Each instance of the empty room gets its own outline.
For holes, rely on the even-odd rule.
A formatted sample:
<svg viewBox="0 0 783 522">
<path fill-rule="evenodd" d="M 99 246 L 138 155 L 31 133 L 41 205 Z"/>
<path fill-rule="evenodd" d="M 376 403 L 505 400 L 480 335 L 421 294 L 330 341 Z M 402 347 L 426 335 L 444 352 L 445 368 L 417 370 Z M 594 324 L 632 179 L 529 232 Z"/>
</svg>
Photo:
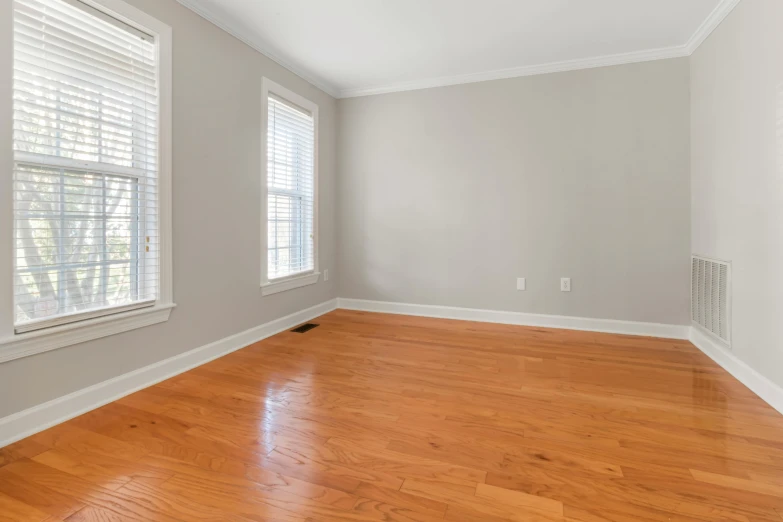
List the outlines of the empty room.
<svg viewBox="0 0 783 522">
<path fill-rule="evenodd" d="M 783 522 L 783 0 L 0 0 L 0 522 L 721 522 Z"/>
</svg>

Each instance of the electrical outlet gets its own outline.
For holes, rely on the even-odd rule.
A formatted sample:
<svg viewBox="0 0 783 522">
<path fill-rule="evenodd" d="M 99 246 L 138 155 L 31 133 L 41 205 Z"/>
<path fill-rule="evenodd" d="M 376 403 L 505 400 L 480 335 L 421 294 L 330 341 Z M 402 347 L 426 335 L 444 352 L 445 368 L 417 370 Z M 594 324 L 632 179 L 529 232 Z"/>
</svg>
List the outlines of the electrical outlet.
<svg viewBox="0 0 783 522">
<path fill-rule="evenodd" d="M 526 290 L 526 279 L 524 278 L 517 278 L 517 290 L 522 291 Z"/>
<path fill-rule="evenodd" d="M 329 279 L 329 271 L 330 270 L 326 269 L 324 271 L 324 282 L 327 282 Z"/>
<path fill-rule="evenodd" d="M 564 292 L 570 292 L 571 290 L 571 279 L 569 278 L 561 278 L 561 291 Z"/>
</svg>

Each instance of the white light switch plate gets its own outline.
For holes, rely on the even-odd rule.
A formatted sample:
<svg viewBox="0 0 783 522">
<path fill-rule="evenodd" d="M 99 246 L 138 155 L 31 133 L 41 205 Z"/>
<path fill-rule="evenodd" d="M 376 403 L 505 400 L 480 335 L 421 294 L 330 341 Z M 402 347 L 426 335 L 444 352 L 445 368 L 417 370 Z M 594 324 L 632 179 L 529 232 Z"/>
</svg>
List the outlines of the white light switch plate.
<svg viewBox="0 0 783 522">
<path fill-rule="evenodd" d="M 526 290 L 526 279 L 524 278 L 518 278 L 517 281 L 517 290 L 522 291 Z"/>
</svg>

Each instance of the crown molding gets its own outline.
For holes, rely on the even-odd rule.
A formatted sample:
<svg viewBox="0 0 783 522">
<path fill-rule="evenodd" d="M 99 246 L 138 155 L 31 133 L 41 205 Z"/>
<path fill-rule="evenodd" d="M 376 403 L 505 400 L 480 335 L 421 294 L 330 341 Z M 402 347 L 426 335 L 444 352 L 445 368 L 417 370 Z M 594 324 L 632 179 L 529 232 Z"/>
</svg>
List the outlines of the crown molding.
<svg viewBox="0 0 783 522">
<path fill-rule="evenodd" d="M 685 46 L 690 56 L 711 34 L 733 10 L 740 2 L 740 0 L 722 0 L 699 27 L 689 40 Z"/>
<path fill-rule="evenodd" d="M 634 63 L 689 56 L 685 46 L 666 48 L 610 55 L 596 57 L 505 69 L 421 80 L 368 88 L 341 90 L 338 94 L 338 98 L 348 98 L 431 88 L 487 81 L 554 73 Z"/>
<path fill-rule="evenodd" d="M 254 49 L 273 61 L 334 98 L 338 97 L 338 90 L 322 79 L 303 70 L 280 57 L 268 49 L 265 43 L 256 35 L 250 33 L 224 18 L 205 6 L 200 0 L 176 0 L 182 5 Z"/>
<path fill-rule="evenodd" d="M 710 35 L 742 0 L 722 0 L 698 28 L 685 45 L 658 49 L 573 60 L 477 73 L 427 79 L 418 81 L 404 82 L 389 85 L 367 88 L 340 90 L 337 98 L 349 98 L 415 90 L 503 79 L 586 69 L 690 56 Z"/>
<path fill-rule="evenodd" d="M 178 2 L 303 79 L 335 98 L 350 98 L 447 86 L 586 69 L 690 56 L 709 36 L 742 0 L 722 0 L 699 27 L 686 44 L 679 46 L 543 64 L 459 75 L 426 79 L 364 88 L 339 90 L 321 78 L 297 67 L 270 51 L 261 39 L 227 20 L 205 6 L 201 0 L 177 0 Z"/>
</svg>

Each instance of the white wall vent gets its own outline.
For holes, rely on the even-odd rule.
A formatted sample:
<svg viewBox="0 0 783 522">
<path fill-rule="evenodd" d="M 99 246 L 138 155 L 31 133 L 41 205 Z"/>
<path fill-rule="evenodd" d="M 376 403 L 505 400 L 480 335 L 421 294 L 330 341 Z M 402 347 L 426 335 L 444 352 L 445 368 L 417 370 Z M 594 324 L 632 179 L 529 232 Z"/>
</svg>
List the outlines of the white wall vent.
<svg viewBox="0 0 783 522">
<path fill-rule="evenodd" d="M 731 346 L 731 327 L 730 302 L 731 263 L 693 255 L 692 260 L 691 287 L 691 318 L 693 323 L 722 341 L 727 345 Z"/>
</svg>

